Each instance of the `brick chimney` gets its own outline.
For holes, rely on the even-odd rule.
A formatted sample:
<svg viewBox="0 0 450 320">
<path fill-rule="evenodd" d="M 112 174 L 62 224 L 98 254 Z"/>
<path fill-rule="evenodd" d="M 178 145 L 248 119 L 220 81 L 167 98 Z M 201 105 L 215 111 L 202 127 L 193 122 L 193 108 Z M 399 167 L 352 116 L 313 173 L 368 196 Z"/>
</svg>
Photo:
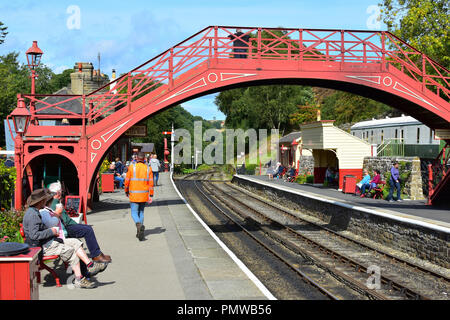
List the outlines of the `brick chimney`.
<svg viewBox="0 0 450 320">
<path fill-rule="evenodd" d="M 92 63 L 82 62 L 76 62 L 74 68 L 75 72 L 71 72 L 71 91 L 75 94 L 88 94 L 93 91 L 98 89 L 110 82 L 108 76 L 94 72 L 94 68 Z M 104 90 L 107 91 L 107 88 Z"/>
</svg>

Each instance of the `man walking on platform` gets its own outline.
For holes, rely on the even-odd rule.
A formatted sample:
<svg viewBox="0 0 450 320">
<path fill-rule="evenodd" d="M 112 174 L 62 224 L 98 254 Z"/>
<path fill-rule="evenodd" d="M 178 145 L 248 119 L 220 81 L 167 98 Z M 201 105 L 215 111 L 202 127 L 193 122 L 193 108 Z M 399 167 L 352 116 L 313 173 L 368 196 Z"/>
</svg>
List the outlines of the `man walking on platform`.
<svg viewBox="0 0 450 320">
<path fill-rule="evenodd" d="M 131 213 L 133 219 L 136 225 L 137 232 L 136 236 L 140 241 L 144 241 L 144 233 L 145 227 L 143 223 L 144 221 L 144 215 L 145 203 L 152 203 L 153 189 L 153 174 L 151 168 L 145 164 L 145 155 L 143 152 L 139 152 L 137 156 L 136 163 L 131 164 L 128 169 L 125 181 L 125 192 L 130 201 Z"/>
</svg>

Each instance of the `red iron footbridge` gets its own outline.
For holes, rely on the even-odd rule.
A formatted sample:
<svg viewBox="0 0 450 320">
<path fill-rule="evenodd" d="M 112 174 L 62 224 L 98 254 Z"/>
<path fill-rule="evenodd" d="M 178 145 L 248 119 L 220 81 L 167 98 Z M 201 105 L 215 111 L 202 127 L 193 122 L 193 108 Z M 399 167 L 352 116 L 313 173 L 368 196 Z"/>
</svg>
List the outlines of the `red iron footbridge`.
<svg viewBox="0 0 450 320">
<path fill-rule="evenodd" d="M 266 84 L 295 84 L 317 86 L 341 90 L 368 97 L 387 104 L 412 116 L 433 129 L 450 143 L 450 103 L 449 71 L 435 61 L 389 32 L 381 31 L 305 29 L 209 26 L 144 63 L 102 88 L 84 95 L 19 94 L 16 111 L 25 109 L 30 118 L 26 131 L 15 137 L 15 163 L 17 170 L 15 205 L 18 210 L 23 205 L 22 180 L 25 174 L 34 176 L 29 164 L 45 155 L 56 154 L 68 159 L 76 169 L 84 213 L 92 197 L 95 180 L 104 157 L 110 148 L 126 130 L 155 113 L 194 98 L 235 87 Z M 450 187 L 448 175 L 440 173 L 440 179 L 433 179 L 431 203 L 438 202 Z M 65 118 L 78 125 L 56 126 L 45 126 L 42 120 L 60 120 Z M 79 101 L 83 107 L 80 112 L 72 111 L 66 106 L 75 100 Z M 244 33 L 238 37 L 242 47 L 236 48 L 232 36 L 238 27 Z M 245 49 L 244 58 L 235 57 L 234 49 Z"/>
</svg>

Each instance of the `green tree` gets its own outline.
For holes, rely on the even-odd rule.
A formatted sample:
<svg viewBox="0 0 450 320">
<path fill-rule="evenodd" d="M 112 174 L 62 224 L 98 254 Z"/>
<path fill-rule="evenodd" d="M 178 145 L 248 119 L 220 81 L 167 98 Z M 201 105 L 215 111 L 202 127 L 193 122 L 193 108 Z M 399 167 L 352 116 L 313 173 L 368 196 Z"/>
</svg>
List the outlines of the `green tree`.
<svg viewBox="0 0 450 320">
<path fill-rule="evenodd" d="M 0 118 L 5 119 L 17 105 L 17 93 L 30 93 L 31 91 L 30 71 L 27 66 L 18 60 L 19 54 L 18 52 L 12 52 L 0 57 Z M 62 73 L 62 75 L 55 75 L 51 69 L 42 63 L 36 70 L 38 76 L 36 82 L 36 93 L 45 93 L 50 94 L 60 89 L 62 84 L 66 84 L 67 70 Z M 4 124 L 1 120 L 0 127 L 0 146 L 4 146 L 5 142 L 4 131 Z"/>
<path fill-rule="evenodd" d="M 66 87 L 71 83 L 71 79 L 70 74 L 75 71 L 73 70 L 75 69 L 67 69 L 62 72 L 63 73 L 53 75 L 51 79 L 50 84 L 54 91 L 56 91 L 64 87 Z"/>
<path fill-rule="evenodd" d="M 368 120 L 372 118 L 379 118 L 387 115 L 392 116 L 396 116 L 400 115 L 400 112 L 384 104 L 368 98 L 342 91 L 336 91 L 333 93 L 323 98 L 323 103 L 321 106 L 321 113 L 322 119 L 336 120 L 336 125 L 359 122 L 359 121 Z"/>
<path fill-rule="evenodd" d="M 6 30 L 7 30 L 7 28 L 0 20 L 0 44 L 2 44 L 3 43 L 5 38 L 8 33 Z"/>
<path fill-rule="evenodd" d="M 315 97 L 310 87 L 291 85 L 271 85 L 269 86 L 258 86 L 234 89 L 222 92 L 216 97 L 215 102 L 221 112 L 226 115 L 226 123 L 227 127 L 248 129 L 248 128 L 263 129 L 278 129 L 282 132 L 291 130 L 290 115 L 296 112 L 298 105 L 303 105 L 311 101 Z"/>
<path fill-rule="evenodd" d="M 449 25 L 449 0 L 384 0 L 380 3 L 381 9 L 382 19 L 387 26 L 388 30 L 406 42 L 427 55 L 448 69 L 450 66 L 450 59 L 449 55 L 450 49 L 450 42 L 448 33 Z M 414 59 L 414 57 L 409 58 Z"/>
</svg>

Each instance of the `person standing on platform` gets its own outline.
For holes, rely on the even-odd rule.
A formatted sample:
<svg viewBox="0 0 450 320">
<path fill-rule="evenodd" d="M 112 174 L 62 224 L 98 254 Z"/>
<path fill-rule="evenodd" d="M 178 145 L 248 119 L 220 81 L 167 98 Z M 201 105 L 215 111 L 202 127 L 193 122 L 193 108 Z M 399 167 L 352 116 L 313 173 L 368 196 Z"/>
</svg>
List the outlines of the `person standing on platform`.
<svg viewBox="0 0 450 320">
<path fill-rule="evenodd" d="M 156 186 L 158 185 L 159 173 L 161 166 L 160 162 L 157 158 L 157 154 L 153 154 L 150 159 L 149 163 L 151 167 L 153 175 L 153 182 L 154 186 Z"/>
<path fill-rule="evenodd" d="M 397 192 L 397 201 L 401 202 L 402 201 L 401 196 L 401 191 L 400 180 L 399 169 L 398 171 L 399 166 L 398 161 L 394 162 L 392 167 L 390 171 L 391 175 L 390 180 L 389 182 L 390 186 L 389 194 L 386 200 L 390 201 L 388 202 L 393 202 L 393 196 L 394 188 L 396 188 Z"/>
<path fill-rule="evenodd" d="M 144 224 L 144 211 L 146 203 L 152 204 L 153 188 L 153 175 L 152 170 L 149 166 L 145 164 L 145 155 L 143 152 L 139 152 L 137 156 L 137 162 L 129 166 L 125 181 L 125 192 L 130 201 L 131 215 L 136 225 L 137 232 L 136 236 L 140 241 L 144 241 L 144 232 L 145 228 Z"/>
</svg>

